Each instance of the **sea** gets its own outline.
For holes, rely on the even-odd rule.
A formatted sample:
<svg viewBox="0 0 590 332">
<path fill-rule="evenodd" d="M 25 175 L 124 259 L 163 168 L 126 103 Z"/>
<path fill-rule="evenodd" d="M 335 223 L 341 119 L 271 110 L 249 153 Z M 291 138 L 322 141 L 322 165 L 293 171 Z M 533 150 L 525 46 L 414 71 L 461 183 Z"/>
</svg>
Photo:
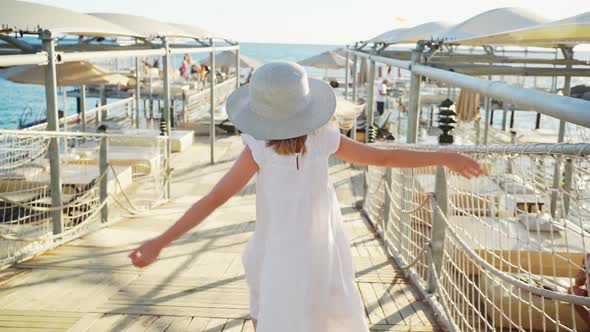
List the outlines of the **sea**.
<svg viewBox="0 0 590 332">
<path fill-rule="evenodd" d="M 16 84 L 0 77 L 0 129 L 13 129 L 18 127 L 19 120 L 24 113 L 46 113 L 45 89 L 40 85 Z M 240 43 L 240 53 L 264 63 L 281 60 L 296 62 L 328 50 L 333 50 L 343 46 L 339 45 L 278 44 L 274 43 Z M 515 128 L 529 129 L 534 128 L 536 112 L 515 112 Z M 306 67 L 310 76 L 319 77 L 327 75 L 331 77 L 344 77 L 344 70 L 331 70 L 327 71 L 320 69 Z M 517 83 L 526 85 L 549 86 L 552 78 L 540 78 L 535 80 L 529 77 Z M 556 129 L 558 125 L 558 120 L 544 116 L 540 128 Z M 67 98 L 65 110 L 68 115 L 76 113 L 76 98 Z M 132 59 L 121 59 L 116 62 L 117 67 L 131 67 Z M 573 86 L 577 84 L 590 84 L 590 80 L 574 78 L 571 82 Z M 98 104 L 98 100 L 94 98 L 88 98 L 86 108 L 90 109 Z M 579 52 L 576 57 L 585 60 L 590 60 L 590 52 Z M 182 55 L 178 55 L 172 62 L 172 66 L 180 67 Z M 501 126 L 502 116 L 494 116 L 494 126 Z M 59 109 L 64 110 L 64 101 L 60 94 L 58 101 Z M 408 73 L 402 72 L 403 77 L 407 77 Z M 563 83 L 558 79 L 557 86 Z M 199 56 L 194 58 L 199 61 Z M 113 65 L 112 61 L 109 65 Z"/>
</svg>

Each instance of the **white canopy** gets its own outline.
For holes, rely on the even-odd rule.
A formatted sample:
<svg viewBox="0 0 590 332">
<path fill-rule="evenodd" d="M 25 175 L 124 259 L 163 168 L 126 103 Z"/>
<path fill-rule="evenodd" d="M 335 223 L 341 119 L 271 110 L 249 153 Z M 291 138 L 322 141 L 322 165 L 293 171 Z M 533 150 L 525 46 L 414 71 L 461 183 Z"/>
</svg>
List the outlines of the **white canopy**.
<svg viewBox="0 0 590 332">
<path fill-rule="evenodd" d="M 179 27 L 164 23 L 154 19 L 134 15 L 111 13 L 90 13 L 90 15 L 121 26 L 140 33 L 150 39 L 161 37 L 195 38 L 199 38 L 191 33 L 183 30 Z"/>
<path fill-rule="evenodd" d="M 434 36 L 446 30 L 452 26 L 452 23 L 440 21 L 441 22 L 431 22 L 418 25 L 408 29 L 396 29 L 373 38 L 371 42 L 380 42 L 388 44 L 395 44 L 414 43 L 420 40 L 430 40 Z"/>
<path fill-rule="evenodd" d="M 178 28 L 191 34 L 193 38 L 200 39 L 205 39 L 218 37 L 218 35 L 202 28 L 190 25 L 184 24 L 180 24 L 170 23 L 168 24 Z"/>
<path fill-rule="evenodd" d="M 408 28 L 398 28 L 383 33 L 374 37 L 369 40 L 369 42 L 373 43 L 384 42 L 387 40 L 391 40 L 398 39 L 400 34 L 404 31 L 408 30 Z"/>
<path fill-rule="evenodd" d="M 484 35 L 489 35 L 511 30 L 520 29 L 546 23 L 549 21 L 526 9 L 512 7 L 495 9 L 482 13 L 452 27 L 433 36 L 434 40 L 453 41 L 462 40 Z"/>
<path fill-rule="evenodd" d="M 91 16 L 68 10 L 56 7 L 26 2 L 11 0 L 2 0 L 0 4 L 0 31 L 5 33 L 16 32 L 38 33 L 43 30 L 48 30 L 55 34 L 66 34 L 96 36 L 124 36 L 143 37 L 142 34 L 134 30 Z"/>
<path fill-rule="evenodd" d="M 322 53 L 300 61 L 298 62 L 300 65 L 313 67 L 325 69 L 340 69 L 346 67 L 346 58 L 340 55 L 333 51 L 327 51 Z M 350 59 L 348 63 L 351 63 Z"/>
<path fill-rule="evenodd" d="M 568 18 L 548 23 L 520 29 L 477 37 L 458 41 L 458 43 L 468 45 L 504 45 L 525 46 L 548 47 L 554 48 L 563 45 L 568 45 L 572 46 L 585 43 L 590 43 L 590 11 L 582 14 Z"/>
</svg>

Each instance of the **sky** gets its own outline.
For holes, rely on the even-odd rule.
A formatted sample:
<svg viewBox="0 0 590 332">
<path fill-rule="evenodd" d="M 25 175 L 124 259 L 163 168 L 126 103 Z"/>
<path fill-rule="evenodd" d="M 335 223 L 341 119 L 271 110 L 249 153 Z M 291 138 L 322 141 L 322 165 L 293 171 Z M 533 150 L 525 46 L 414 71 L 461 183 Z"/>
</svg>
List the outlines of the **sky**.
<svg viewBox="0 0 590 332">
<path fill-rule="evenodd" d="M 528 8 L 539 15 L 552 20 L 560 19 L 590 11 L 590 0 L 564 0 L 560 1 L 534 0 L 509 1 L 503 0 L 443 0 L 429 1 L 409 0 L 405 1 L 383 0 L 297 0 L 293 1 L 275 0 L 167 0 L 163 1 L 145 0 L 28 0 L 34 2 L 57 6 L 81 12 L 114 12 L 146 16 L 163 21 L 189 24 L 199 26 L 223 36 L 242 42 L 325 44 L 341 45 L 355 41 L 368 39 L 383 32 L 396 28 L 409 27 L 426 22 L 444 20 L 458 23 L 484 11 L 501 7 L 519 7 Z"/>
</svg>

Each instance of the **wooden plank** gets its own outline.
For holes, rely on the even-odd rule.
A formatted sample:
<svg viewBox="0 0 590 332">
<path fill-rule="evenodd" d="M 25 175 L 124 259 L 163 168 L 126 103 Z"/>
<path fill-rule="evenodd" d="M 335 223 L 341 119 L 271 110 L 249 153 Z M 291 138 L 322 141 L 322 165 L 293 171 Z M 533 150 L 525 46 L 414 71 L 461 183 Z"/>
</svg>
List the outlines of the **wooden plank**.
<svg viewBox="0 0 590 332">
<path fill-rule="evenodd" d="M 91 326 L 88 330 L 93 332 L 108 331 L 119 321 L 125 316 L 121 314 L 106 314 L 103 316 Z"/>
<path fill-rule="evenodd" d="M 369 322 L 372 324 L 381 324 L 385 323 L 385 315 L 383 311 L 375 294 L 373 289 L 369 283 L 358 283 L 358 285 L 365 307 L 368 314 Z"/>
<path fill-rule="evenodd" d="M 188 326 L 190 323 L 192 319 L 192 317 L 174 317 L 171 324 L 169 325 L 167 329 L 165 329 L 165 332 L 182 332 L 186 331 Z"/>
<path fill-rule="evenodd" d="M 405 325 L 403 318 L 399 312 L 399 309 L 395 303 L 395 300 L 391 296 L 387 288 L 391 286 L 380 283 L 373 283 L 372 285 L 381 306 L 384 312 L 387 324 L 392 325 Z"/>
<path fill-rule="evenodd" d="M 241 332 L 243 329 L 245 320 L 241 319 L 228 319 L 223 330 L 223 332 Z"/>
<path fill-rule="evenodd" d="M 186 331 L 190 331 L 201 332 L 206 328 L 208 322 L 208 318 L 194 317 L 186 329 Z"/>
<path fill-rule="evenodd" d="M 150 325 L 145 329 L 145 332 L 160 332 L 165 331 L 170 327 L 172 323 L 175 319 L 175 317 L 167 316 L 158 316 L 156 320 Z"/>
<path fill-rule="evenodd" d="M 222 332 L 224 328 L 226 321 L 226 319 L 220 318 L 212 318 L 208 320 L 206 327 L 203 331 L 206 332 Z"/>
<path fill-rule="evenodd" d="M 125 330 L 125 332 L 143 332 L 155 322 L 158 318 L 158 316 L 152 315 L 146 315 L 136 318 Z"/>
<path fill-rule="evenodd" d="M 89 328 L 103 316 L 103 314 L 92 313 L 88 313 L 83 316 L 67 331 L 70 332 L 81 332 L 89 330 Z"/>
</svg>

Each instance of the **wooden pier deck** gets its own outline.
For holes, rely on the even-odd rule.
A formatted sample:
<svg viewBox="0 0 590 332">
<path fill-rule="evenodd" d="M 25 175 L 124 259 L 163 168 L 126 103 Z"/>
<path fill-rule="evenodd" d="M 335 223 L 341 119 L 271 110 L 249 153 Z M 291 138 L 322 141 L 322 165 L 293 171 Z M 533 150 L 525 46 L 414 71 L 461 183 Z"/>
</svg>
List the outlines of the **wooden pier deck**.
<svg viewBox="0 0 590 332">
<path fill-rule="evenodd" d="M 209 153 L 205 140 L 196 142 L 188 151 L 174 156 L 173 200 L 144 215 L 126 219 L 108 228 L 101 229 L 21 264 L 0 272 L 0 331 L 253 331 L 248 316 L 248 295 L 241 263 L 241 253 L 255 226 L 254 189 L 252 184 L 216 212 L 203 224 L 163 251 L 159 261 L 146 269 L 138 270 L 131 265 L 127 256 L 131 250 L 144 240 L 159 234 L 175 221 L 192 203 L 207 192 L 229 167 L 243 145 L 236 137 L 220 138 L 218 146 L 219 163 L 210 167 L 206 163 Z M 352 246 L 358 286 L 362 296 L 372 331 L 429 331 L 440 330 L 428 305 L 420 300 L 417 291 L 404 278 L 394 262 L 386 256 L 381 243 L 354 205 L 361 198 L 354 193 L 362 174 L 346 164 L 334 162 L 331 172 L 342 206 L 346 229 Z"/>
</svg>

